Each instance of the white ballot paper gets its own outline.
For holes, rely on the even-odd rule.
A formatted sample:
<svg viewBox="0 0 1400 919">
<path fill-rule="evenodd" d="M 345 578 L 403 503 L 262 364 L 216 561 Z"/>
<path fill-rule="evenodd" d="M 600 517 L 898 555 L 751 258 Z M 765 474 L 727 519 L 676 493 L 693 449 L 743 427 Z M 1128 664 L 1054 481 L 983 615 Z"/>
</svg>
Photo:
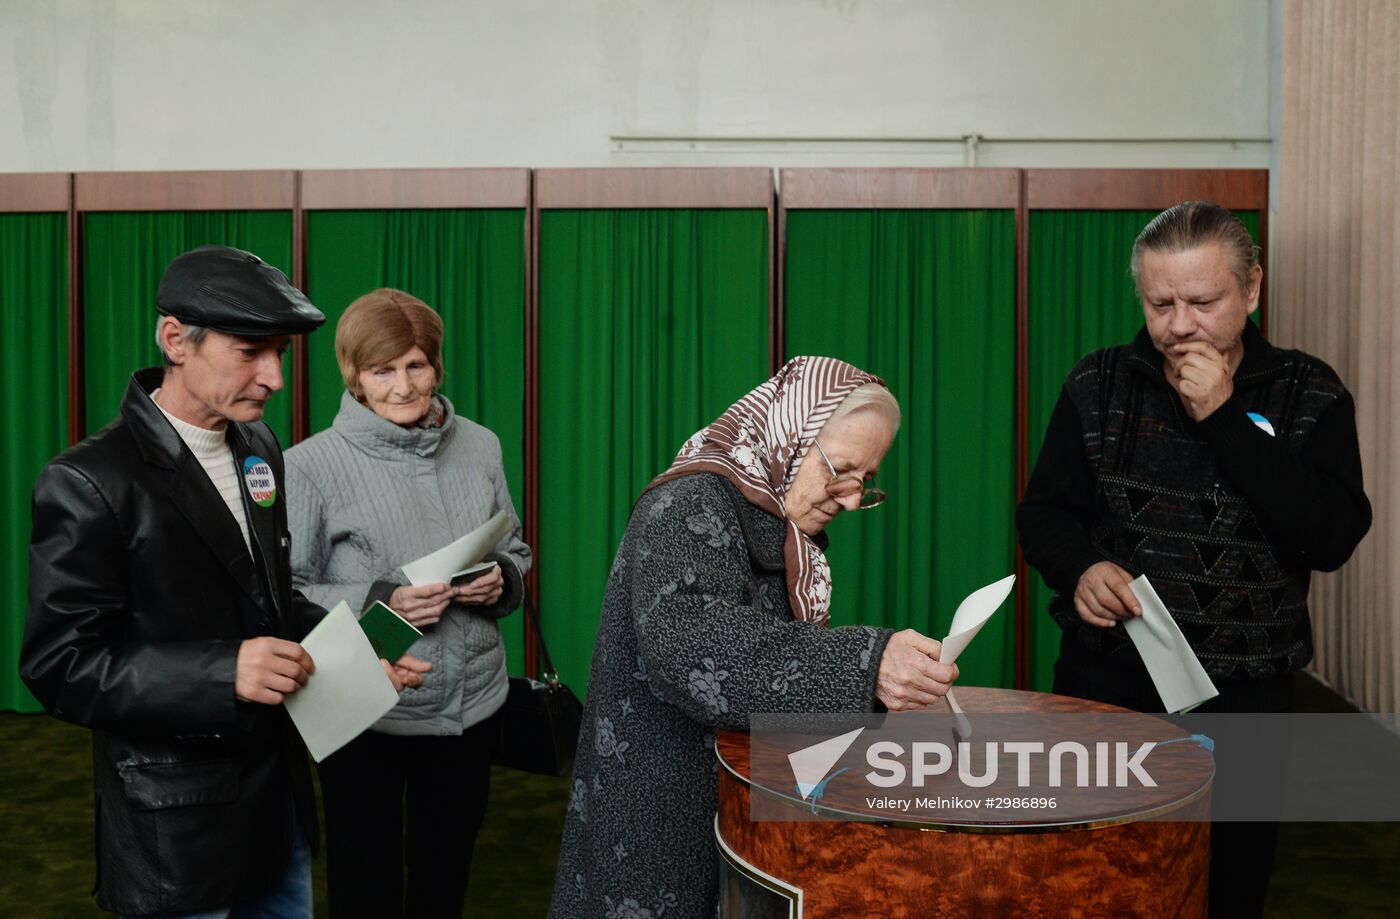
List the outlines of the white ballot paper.
<svg viewBox="0 0 1400 919">
<path fill-rule="evenodd" d="M 437 583 L 450 583 L 452 575 L 482 560 L 510 530 L 510 517 L 503 509 L 481 526 L 451 543 L 425 556 L 401 566 L 405 575 L 414 587 Z"/>
<path fill-rule="evenodd" d="M 1132 580 L 1130 587 L 1142 609 L 1142 616 L 1125 619 L 1123 624 L 1143 661 L 1168 713 L 1183 713 L 1218 695 L 1218 691 L 1145 575 Z"/>
<path fill-rule="evenodd" d="M 964 599 L 956 610 L 949 634 L 942 642 L 939 660 L 946 664 L 954 663 L 957 657 L 971 642 L 981 628 L 1005 600 L 1012 590 L 1015 578 L 1014 574 L 974 591 Z"/>
<path fill-rule="evenodd" d="M 365 634 L 347 604 L 343 600 L 300 642 L 314 661 L 315 669 L 303 687 L 285 697 L 284 704 L 313 758 L 318 763 L 367 729 L 398 703 L 398 695 Z"/>
<path fill-rule="evenodd" d="M 1015 578 L 1014 574 L 974 591 L 963 600 L 955 612 L 949 635 L 942 641 L 939 661 L 950 665 L 970 643 L 983 626 L 1001 605 L 1012 590 Z M 951 689 L 946 695 L 948 704 L 955 716 L 958 736 L 968 741 L 972 735 L 971 727 Z"/>
</svg>

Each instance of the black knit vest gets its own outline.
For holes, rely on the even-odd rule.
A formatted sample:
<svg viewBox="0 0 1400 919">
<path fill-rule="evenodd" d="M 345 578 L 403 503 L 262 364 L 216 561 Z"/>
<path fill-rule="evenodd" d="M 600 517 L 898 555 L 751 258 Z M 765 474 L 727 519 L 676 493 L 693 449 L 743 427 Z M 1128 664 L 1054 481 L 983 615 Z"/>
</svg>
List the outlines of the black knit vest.
<svg viewBox="0 0 1400 919">
<path fill-rule="evenodd" d="M 1211 450 L 1162 374 L 1160 359 L 1143 333 L 1134 344 L 1095 352 L 1079 362 L 1066 383 L 1082 428 L 1088 460 L 1095 477 L 1096 522 L 1089 534 L 1096 549 L 1134 575 L 1146 574 L 1211 678 L 1262 679 L 1299 670 L 1312 658 L 1313 648 L 1307 605 L 1310 571 L 1283 565 L 1250 508 L 1219 469 Z M 1249 364 L 1261 368 L 1234 378 L 1235 391 L 1249 410 L 1267 417 L 1277 435 L 1300 445 L 1306 441 L 1317 418 L 1346 391 L 1327 367 L 1304 354 L 1272 348 L 1259 337 L 1252 344 L 1267 351 L 1267 360 Z M 1061 622 L 1073 624 L 1073 638 L 1079 653 L 1107 656 L 1131 667 L 1138 660 L 1124 629 L 1097 629 L 1080 624 L 1069 597 L 1056 597 L 1051 610 Z"/>
</svg>

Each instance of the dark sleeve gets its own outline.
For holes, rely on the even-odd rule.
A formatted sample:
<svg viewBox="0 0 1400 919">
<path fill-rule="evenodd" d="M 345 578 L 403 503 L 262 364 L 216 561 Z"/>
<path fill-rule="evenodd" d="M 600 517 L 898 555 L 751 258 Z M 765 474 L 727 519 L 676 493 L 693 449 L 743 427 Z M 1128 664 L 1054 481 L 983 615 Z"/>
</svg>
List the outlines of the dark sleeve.
<svg viewBox="0 0 1400 919">
<path fill-rule="evenodd" d="M 292 606 L 291 625 L 293 632 L 291 639 L 298 642 L 302 642 L 310 632 L 328 613 L 327 609 L 312 601 L 294 587 L 291 594 Z"/>
<path fill-rule="evenodd" d="M 1089 533 L 1094 515 L 1094 481 L 1085 451 L 1081 426 L 1077 412 L 1066 390 L 1062 389 L 1052 414 L 1039 456 L 1016 514 L 1019 537 L 1026 562 L 1039 571 L 1051 588 L 1062 595 L 1072 595 L 1080 577 L 1087 568 L 1106 559 L 1091 543 Z"/>
<path fill-rule="evenodd" d="M 35 696 L 54 717 L 96 729 L 157 736 L 214 732 L 237 725 L 235 675 L 240 640 L 157 642 L 127 640 L 128 557 L 118 522 L 100 490 L 78 470 L 61 464 L 47 467 L 36 483 L 29 560 L 29 612 L 20 658 L 21 677 Z"/>
<path fill-rule="evenodd" d="M 482 606 L 469 606 L 464 608 L 488 618 L 499 619 L 508 615 L 522 604 L 524 591 L 524 579 L 515 557 L 503 552 L 493 551 L 486 556 L 485 560 L 497 562 L 502 573 L 503 586 L 501 595 L 495 603 Z"/>
<path fill-rule="evenodd" d="M 357 615 L 361 615 L 377 601 L 391 607 L 390 598 L 396 588 L 403 585 L 394 581 L 382 580 L 373 582 L 366 596 L 364 606 Z"/>
<path fill-rule="evenodd" d="M 1213 448 L 1217 462 L 1235 490 L 1244 497 L 1282 559 L 1300 568 L 1328 571 L 1340 568 L 1369 529 L 1373 513 L 1363 487 L 1354 403 L 1344 390 L 1341 398 L 1320 414 L 1306 443 L 1299 448 L 1285 436 L 1272 436 L 1259 428 L 1247 417 L 1247 407 L 1237 393 L 1197 426 Z"/>
<path fill-rule="evenodd" d="M 737 515 L 720 479 L 690 475 L 648 494 L 634 512 L 625 542 L 631 603 L 630 615 L 637 635 L 639 653 L 653 693 L 697 721 L 717 727 L 747 728 L 750 712 L 866 712 L 874 710 L 876 677 L 891 630 L 859 626 L 830 629 L 812 623 L 777 617 L 753 606 L 747 594 L 751 571 Z"/>
<path fill-rule="evenodd" d="M 507 484 L 499 440 L 490 435 L 492 456 L 488 466 L 488 475 L 493 491 L 494 500 L 491 515 L 506 510 L 511 527 L 483 561 L 496 561 L 502 574 L 502 594 L 494 603 L 482 605 L 455 604 L 455 608 L 490 619 L 501 619 L 522 605 L 525 585 L 524 577 L 532 565 L 532 551 L 523 539 L 523 526 L 514 508 Z M 377 582 L 371 589 L 369 603 L 376 597 L 380 586 Z"/>
<path fill-rule="evenodd" d="M 494 494 L 494 511 L 507 510 L 512 526 L 508 533 L 486 558 L 499 562 L 503 577 L 503 591 L 501 597 L 489 606 L 471 608 L 480 614 L 492 618 L 502 618 L 523 604 L 524 576 L 530 569 L 533 559 L 531 550 L 523 539 L 523 527 L 515 511 L 508 487 L 499 440 L 492 437 L 493 454 L 489 472 Z"/>
</svg>

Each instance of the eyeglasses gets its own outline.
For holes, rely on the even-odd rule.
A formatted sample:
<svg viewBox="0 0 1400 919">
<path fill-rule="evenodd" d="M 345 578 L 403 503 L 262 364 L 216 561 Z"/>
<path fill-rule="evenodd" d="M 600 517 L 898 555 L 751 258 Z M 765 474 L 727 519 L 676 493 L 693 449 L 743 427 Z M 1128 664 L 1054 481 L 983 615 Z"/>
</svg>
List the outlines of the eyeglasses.
<svg viewBox="0 0 1400 919">
<path fill-rule="evenodd" d="M 873 481 L 868 483 L 851 474 L 838 474 L 819 442 L 813 441 L 821 457 L 826 464 L 833 478 L 825 485 L 828 495 L 834 498 L 843 498 L 859 494 L 858 510 L 872 508 L 886 501 L 887 493 L 874 485 Z"/>
</svg>

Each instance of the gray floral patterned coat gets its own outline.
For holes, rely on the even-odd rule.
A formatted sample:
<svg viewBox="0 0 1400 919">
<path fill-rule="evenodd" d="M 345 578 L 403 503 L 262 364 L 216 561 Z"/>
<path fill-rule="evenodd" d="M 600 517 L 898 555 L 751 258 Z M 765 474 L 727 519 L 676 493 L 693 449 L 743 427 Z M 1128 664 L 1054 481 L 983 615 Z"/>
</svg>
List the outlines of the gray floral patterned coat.
<svg viewBox="0 0 1400 919">
<path fill-rule="evenodd" d="M 550 915 L 562 919 L 647 919 L 714 916 L 717 898 L 717 857 L 713 826 L 717 789 L 713 744 L 716 728 L 747 728 L 749 712 L 859 712 L 872 710 L 878 668 L 890 631 L 867 627 L 826 628 L 791 618 L 783 564 L 784 521 L 749 504 L 722 476 L 699 474 L 671 480 L 645 494 L 634 508 L 608 582 L 593 660 L 570 800 Z"/>
</svg>

